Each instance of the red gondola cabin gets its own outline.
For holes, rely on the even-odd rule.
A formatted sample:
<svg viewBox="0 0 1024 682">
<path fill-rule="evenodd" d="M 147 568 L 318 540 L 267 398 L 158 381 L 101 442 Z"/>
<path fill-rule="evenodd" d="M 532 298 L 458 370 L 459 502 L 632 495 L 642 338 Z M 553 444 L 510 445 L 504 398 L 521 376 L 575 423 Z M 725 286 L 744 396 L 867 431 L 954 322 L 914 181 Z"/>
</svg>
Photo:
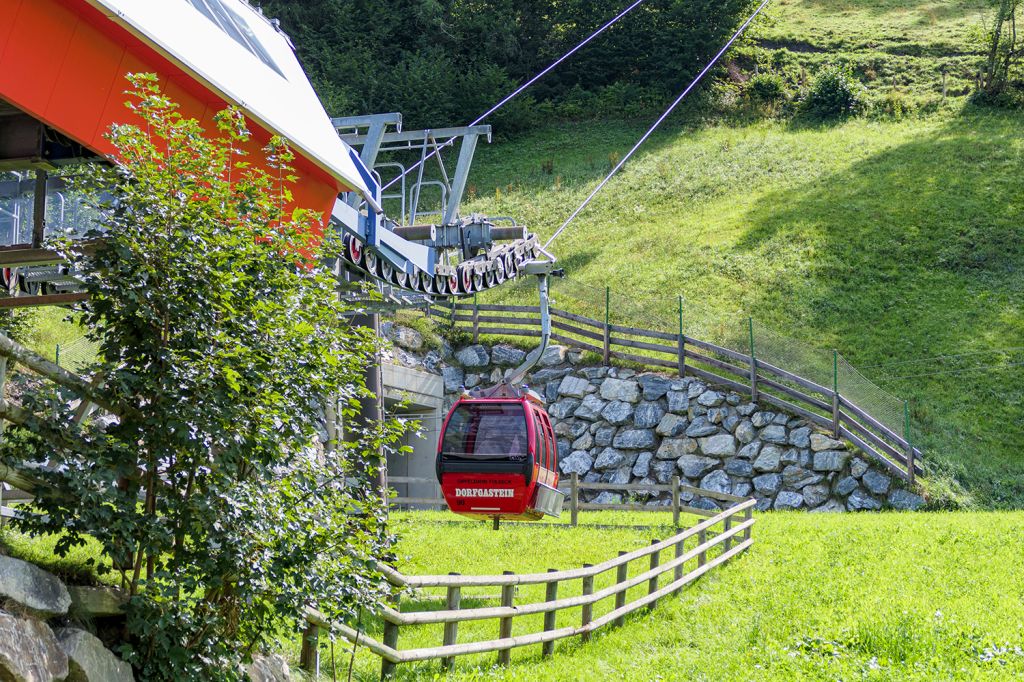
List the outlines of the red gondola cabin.
<svg viewBox="0 0 1024 682">
<path fill-rule="evenodd" d="M 563 496 L 558 490 L 557 444 L 549 418 L 540 399 L 527 391 L 520 397 L 484 398 L 462 397 L 448 412 L 440 438 L 436 463 L 437 476 L 450 511 L 474 518 L 537 520 L 545 515 L 560 516 Z"/>
</svg>

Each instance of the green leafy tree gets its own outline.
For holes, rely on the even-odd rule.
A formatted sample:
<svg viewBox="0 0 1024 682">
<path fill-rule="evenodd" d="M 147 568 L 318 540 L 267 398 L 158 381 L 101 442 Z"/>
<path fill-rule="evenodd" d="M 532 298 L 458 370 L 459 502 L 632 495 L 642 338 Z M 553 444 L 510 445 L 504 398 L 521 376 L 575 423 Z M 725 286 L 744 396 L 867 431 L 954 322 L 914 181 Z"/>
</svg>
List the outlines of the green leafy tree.
<svg viewBox="0 0 1024 682">
<path fill-rule="evenodd" d="M 83 317 L 101 351 L 88 373 L 102 395 L 96 402 L 117 416 L 76 423 L 67 396 L 29 387 L 23 401 L 34 416 L 24 424 L 22 445 L 2 452 L 6 462 L 39 479 L 35 512 L 20 523 L 30 534 L 63 533 L 56 549 L 62 553 L 91 535 L 102 543 L 104 563 L 117 573 L 130 596 L 123 653 L 141 680 L 242 680 L 242 662 L 299 623 L 307 603 L 341 619 L 378 605 L 390 589 L 374 567 L 390 550 L 383 503 L 372 483 L 380 451 L 393 447 L 401 434 L 397 422 L 348 427 L 345 443 L 322 444 L 318 434 L 327 396 L 339 396 L 343 417 L 351 421 L 363 396 L 362 369 L 376 351 L 376 339 L 346 323 L 330 272 L 321 264 L 337 245 L 328 237 L 319 239 L 319 215 L 289 208 L 292 153 L 281 139 L 272 139 L 256 164 L 241 149 L 251 137 L 241 112 L 229 108 L 216 117 L 217 134 L 206 134 L 195 120 L 183 118 L 150 75 L 133 75 L 130 106 L 142 125 L 115 125 L 108 136 L 118 151 L 116 163 L 86 172 L 80 189 L 95 197 L 106 191 L 112 200 L 96 200 L 104 242 L 94 254 L 64 244 L 68 257 L 86 273 Z"/>
<path fill-rule="evenodd" d="M 1019 0 L 996 0 L 994 14 L 990 28 L 983 37 L 983 44 L 986 54 L 985 64 L 981 73 L 980 92 L 982 99 L 996 100 L 1005 94 L 1012 80 L 1013 73 L 1020 63 L 1024 50 L 1017 35 L 1016 19 L 1023 3 Z"/>
</svg>

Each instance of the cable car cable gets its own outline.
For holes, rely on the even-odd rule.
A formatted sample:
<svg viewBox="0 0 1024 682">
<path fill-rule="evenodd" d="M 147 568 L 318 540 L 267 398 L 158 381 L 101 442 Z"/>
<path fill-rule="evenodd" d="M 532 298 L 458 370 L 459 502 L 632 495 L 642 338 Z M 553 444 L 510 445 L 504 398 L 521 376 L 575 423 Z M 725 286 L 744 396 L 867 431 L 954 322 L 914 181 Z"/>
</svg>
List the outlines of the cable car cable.
<svg viewBox="0 0 1024 682">
<path fill-rule="evenodd" d="M 632 4 L 622 11 L 548 66 L 521 85 L 479 117 L 469 124 L 469 127 L 476 126 L 514 99 L 528 88 L 624 17 L 647 0 L 636 0 Z M 452 138 L 437 147 L 431 152 L 382 187 L 381 191 L 385 191 L 411 172 L 436 155 L 445 148 L 453 144 L 456 138 Z"/>
<path fill-rule="evenodd" d="M 724 54 L 745 31 L 752 22 L 767 6 L 772 0 L 764 0 L 757 9 L 753 12 L 709 63 L 704 68 L 689 85 L 664 112 L 630 150 L 598 185 L 583 202 L 565 221 L 556 231 L 543 247 L 546 251 L 551 244 L 588 205 L 644 143 L 668 117 L 690 92 L 717 63 Z"/>
</svg>

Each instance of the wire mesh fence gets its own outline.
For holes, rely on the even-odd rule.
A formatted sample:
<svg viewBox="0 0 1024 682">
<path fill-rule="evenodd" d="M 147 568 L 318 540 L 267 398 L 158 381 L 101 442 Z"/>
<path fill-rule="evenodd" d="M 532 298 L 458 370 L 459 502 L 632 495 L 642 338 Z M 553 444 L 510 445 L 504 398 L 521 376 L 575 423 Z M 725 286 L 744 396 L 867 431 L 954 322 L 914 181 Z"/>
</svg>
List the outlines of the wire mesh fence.
<svg viewBox="0 0 1024 682">
<path fill-rule="evenodd" d="M 598 287 L 568 277 L 552 280 L 551 295 L 553 307 L 588 317 L 599 322 L 676 334 L 722 346 L 785 370 L 810 381 L 829 391 L 835 391 L 897 435 L 909 440 L 912 432 L 907 402 L 874 383 L 835 350 L 816 347 L 780 332 L 754 319 L 741 310 L 720 310 L 700 301 L 655 291 L 621 291 L 608 287 Z M 528 302 L 536 299 L 536 284 L 526 278 L 501 293 L 504 301 Z"/>
<path fill-rule="evenodd" d="M 55 344 L 54 355 L 54 362 L 59 366 L 74 372 L 81 372 L 85 366 L 95 360 L 98 352 L 98 344 L 87 337 L 83 336 L 78 338 Z"/>
</svg>

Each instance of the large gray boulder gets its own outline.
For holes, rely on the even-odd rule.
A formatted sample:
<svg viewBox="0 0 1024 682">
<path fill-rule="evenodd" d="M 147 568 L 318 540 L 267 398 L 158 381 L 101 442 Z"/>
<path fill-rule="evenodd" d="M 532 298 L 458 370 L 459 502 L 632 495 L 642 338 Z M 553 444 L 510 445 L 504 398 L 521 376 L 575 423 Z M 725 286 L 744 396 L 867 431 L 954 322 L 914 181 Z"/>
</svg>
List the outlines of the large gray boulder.
<svg viewBox="0 0 1024 682">
<path fill-rule="evenodd" d="M 812 433 L 809 438 L 811 449 L 816 452 L 828 450 L 841 450 L 846 448 L 846 444 L 841 441 L 832 438 L 826 435 L 817 433 Z"/>
<path fill-rule="evenodd" d="M 123 613 L 127 602 L 127 595 L 123 591 L 110 587 L 69 586 L 67 587 L 71 600 L 70 614 L 82 618 L 90 618 L 116 616 Z"/>
<path fill-rule="evenodd" d="M 700 394 L 697 400 L 698 404 L 707 407 L 716 407 L 722 405 L 725 401 L 725 396 L 717 391 L 709 390 Z"/>
<path fill-rule="evenodd" d="M 851 511 L 868 510 L 876 510 L 881 509 L 881 503 L 859 487 L 850 496 L 847 501 L 847 506 Z"/>
<path fill-rule="evenodd" d="M 685 431 L 688 425 L 688 420 L 682 416 L 670 413 L 663 416 L 656 428 L 656 433 L 661 436 L 672 438 L 682 435 Z"/>
<path fill-rule="evenodd" d="M 705 490 L 726 494 L 731 494 L 732 484 L 728 476 L 723 470 L 717 470 L 708 474 L 701 479 L 699 487 Z"/>
<path fill-rule="evenodd" d="M 677 459 L 685 455 L 695 453 L 697 448 L 697 442 L 688 438 L 672 438 L 670 439 L 664 439 L 656 454 L 657 459 Z"/>
<path fill-rule="evenodd" d="M 726 461 L 725 471 L 731 476 L 745 478 L 749 478 L 754 475 L 754 471 L 750 461 L 742 458 L 732 458 Z"/>
<path fill-rule="evenodd" d="M 781 466 L 781 457 L 782 453 L 780 449 L 772 444 L 764 447 L 753 463 L 753 467 L 756 471 L 763 472 L 776 472 L 780 470 Z"/>
<path fill-rule="evenodd" d="M 655 460 L 650 467 L 650 474 L 656 479 L 659 484 L 665 484 L 670 482 L 676 471 L 676 462 L 671 460 Z"/>
<path fill-rule="evenodd" d="M 837 472 L 842 471 L 849 460 L 851 456 L 849 452 L 833 450 L 815 452 L 813 460 L 813 467 L 816 471 Z"/>
<path fill-rule="evenodd" d="M 869 469 L 862 477 L 862 484 L 872 493 L 876 495 L 884 495 L 888 493 L 891 483 L 891 478 L 875 469 Z"/>
<path fill-rule="evenodd" d="M 449 393 L 458 393 L 463 387 L 465 383 L 465 372 L 463 368 L 456 366 L 447 366 L 442 368 L 442 374 L 444 385 L 444 390 Z"/>
<path fill-rule="evenodd" d="M 580 450 L 573 452 L 566 457 L 560 457 L 559 466 L 564 475 L 569 475 L 575 473 L 582 476 L 589 472 L 594 466 L 594 459 L 585 451 Z"/>
<path fill-rule="evenodd" d="M 762 442 L 758 440 L 755 440 L 745 445 L 738 451 L 737 456 L 749 459 L 754 459 L 759 455 L 762 446 Z"/>
<path fill-rule="evenodd" d="M 841 501 L 834 499 L 829 499 L 829 500 L 817 507 L 810 510 L 811 513 L 837 513 L 846 512 L 847 510 L 845 506 Z"/>
<path fill-rule="evenodd" d="M 487 350 L 483 345 L 475 344 L 462 349 L 456 352 L 455 358 L 463 367 L 472 368 L 484 367 L 488 365 L 490 361 L 490 356 Z"/>
<path fill-rule="evenodd" d="M 819 484 L 824 480 L 824 476 L 813 471 L 807 470 L 797 465 L 793 464 L 785 467 L 782 473 L 784 486 L 794 490 L 799 490 L 809 485 Z"/>
<path fill-rule="evenodd" d="M 567 419 L 581 404 L 581 400 L 574 398 L 566 398 L 556 403 L 550 407 L 548 411 L 550 416 L 556 420 L 562 420 Z"/>
<path fill-rule="evenodd" d="M 838 495 L 845 496 L 856 490 L 859 484 L 857 480 L 850 475 L 839 480 L 835 487 L 835 491 Z"/>
<path fill-rule="evenodd" d="M 757 437 L 757 431 L 749 420 L 742 420 L 737 426 L 735 430 L 735 435 L 740 442 L 745 445 L 754 441 Z"/>
<path fill-rule="evenodd" d="M 775 473 L 768 473 L 755 477 L 752 481 L 755 489 L 760 495 L 771 496 L 775 494 L 781 489 L 782 481 L 782 475 Z"/>
<path fill-rule="evenodd" d="M 801 427 L 791 431 L 789 435 L 789 444 L 790 444 L 798 448 L 806 448 L 810 447 L 810 441 L 811 427 Z"/>
<path fill-rule="evenodd" d="M 618 468 L 626 461 L 626 457 L 624 453 L 617 449 L 609 447 L 604 449 L 598 456 L 594 463 L 594 469 L 598 471 L 604 471 Z"/>
<path fill-rule="evenodd" d="M 784 426 L 772 424 L 763 428 L 760 433 L 760 439 L 765 442 L 777 444 L 786 444 L 788 441 L 788 436 Z"/>
<path fill-rule="evenodd" d="M 638 402 L 640 398 L 640 390 L 638 381 L 608 378 L 602 382 L 600 389 L 601 397 L 607 400 L 634 403 Z"/>
<path fill-rule="evenodd" d="M 925 499 L 921 496 L 904 489 L 896 488 L 889 493 L 888 500 L 889 504 L 895 509 L 903 511 L 916 511 L 925 505 Z"/>
<path fill-rule="evenodd" d="M 689 398 L 687 393 L 683 391 L 678 391 L 672 390 L 667 393 L 667 404 L 669 412 L 677 414 L 686 414 L 689 408 Z"/>
<path fill-rule="evenodd" d="M 292 678 L 286 659 L 279 654 L 264 656 L 254 656 L 253 661 L 248 667 L 247 671 L 252 682 L 290 682 Z"/>
<path fill-rule="evenodd" d="M 491 362 L 496 365 L 514 367 L 518 366 L 526 359 L 526 352 L 514 347 L 506 345 L 495 345 L 491 351 Z"/>
<path fill-rule="evenodd" d="M 67 613 L 71 603 L 71 598 L 64 584 L 56 577 L 30 563 L 10 557 L 0 556 L 0 602 L 7 601 L 16 603 L 20 607 L 32 614 L 44 618 L 63 615 Z"/>
<path fill-rule="evenodd" d="M 44 622 L 31 618 L 21 618 L 0 610 L 0 680 L 7 682 L 55 682 L 66 679 L 69 671 L 68 657 L 61 649 L 54 634 Z"/>
<path fill-rule="evenodd" d="M 774 413 L 765 411 L 757 411 L 751 417 L 752 425 L 758 428 L 762 428 L 771 424 L 774 417 Z"/>
<path fill-rule="evenodd" d="M 799 493 L 788 491 L 783 491 L 778 494 L 774 504 L 774 509 L 779 510 L 790 510 L 797 509 L 803 506 L 805 501 L 803 496 Z"/>
<path fill-rule="evenodd" d="M 608 403 L 602 411 L 601 416 L 604 420 L 613 425 L 623 425 L 630 421 L 633 413 L 633 407 L 630 403 L 623 401 L 615 400 Z"/>
<path fill-rule="evenodd" d="M 97 637 L 83 630 L 74 628 L 63 628 L 55 632 L 59 645 L 69 660 L 69 669 L 68 682 L 131 682 L 135 679 L 131 666 L 109 651 Z"/>
<path fill-rule="evenodd" d="M 655 454 L 648 451 L 646 452 L 641 452 L 638 457 L 632 468 L 632 475 L 640 478 L 644 478 L 648 476 L 650 472 L 650 466 Z"/>
<path fill-rule="evenodd" d="M 564 346 L 558 345 L 549 345 L 545 350 L 539 361 L 539 365 L 543 367 L 550 367 L 558 365 L 564 362 L 566 358 L 567 350 Z"/>
<path fill-rule="evenodd" d="M 566 375 L 561 381 L 558 391 L 560 395 L 577 398 L 582 398 L 587 394 L 590 384 L 586 379 L 571 375 Z"/>
<path fill-rule="evenodd" d="M 707 472 L 719 464 L 719 460 L 712 458 L 695 455 L 684 455 L 678 459 L 677 463 L 680 470 L 685 477 L 689 479 L 699 479 Z"/>
<path fill-rule="evenodd" d="M 702 415 L 695 418 L 690 424 L 686 431 L 686 435 L 693 438 L 700 438 L 714 435 L 719 431 L 718 427 L 710 421 L 707 417 Z"/>
<path fill-rule="evenodd" d="M 632 429 L 624 429 L 618 432 L 613 441 L 614 447 L 629 450 L 643 450 L 651 448 L 656 444 L 656 437 L 653 429 L 644 429 L 634 428 Z"/>
<path fill-rule="evenodd" d="M 636 378 L 643 391 L 643 399 L 647 401 L 655 401 L 665 396 L 672 384 L 671 380 L 659 375 L 653 374 L 642 374 Z"/>
<path fill-rule="evenodd" d="M 818 507 L 827 501 L 829 497 L 829 487 L 824 484 L 817 484 L 815 485 L 809 485 L 802 489 L 802 494 L 806 505 L 810 508 Z"/>
<path fill-rule="evenodd" d="M 731 434 L 721 434 L 699 439 L 700 448 L 704 455 L 722 457 L 730 457 L 736 454 L 736 442 L 734 438 Z"/>
<path fill-rule="evenodd" d="M 594 432 L 594 445 L 604 447 L 611 445 L 616 431 L 615 426 L 601 426 Z"/>
<path fill-rule="evenodd" d="M 601 400 L 596 394 L 589 394 L 584 397 L 582 402 L 578 408 L 574 411 L 574 416 L 580 419 L 591 421 L 599 421 L 601 417 L 601 412 L 606 405 L 605 401 Z"/>
<path fill-rule="evenodd" d="M 662 418 L 666 413 L 659 403 L 655 402 L 642 402 L 636 407 L 633 418 L 634 424 L 637 428 L 654 428 L 659 425 Z"/>
<path fill-rule="evenodd" d="M 421 333 L 413 329 L 399 325 L 392 325 L 389 331 L 384 334 L 401 348 L 412 351 L 419 351 L 423 349 L 424 345 L 424 339 Z"/>
</svg>

